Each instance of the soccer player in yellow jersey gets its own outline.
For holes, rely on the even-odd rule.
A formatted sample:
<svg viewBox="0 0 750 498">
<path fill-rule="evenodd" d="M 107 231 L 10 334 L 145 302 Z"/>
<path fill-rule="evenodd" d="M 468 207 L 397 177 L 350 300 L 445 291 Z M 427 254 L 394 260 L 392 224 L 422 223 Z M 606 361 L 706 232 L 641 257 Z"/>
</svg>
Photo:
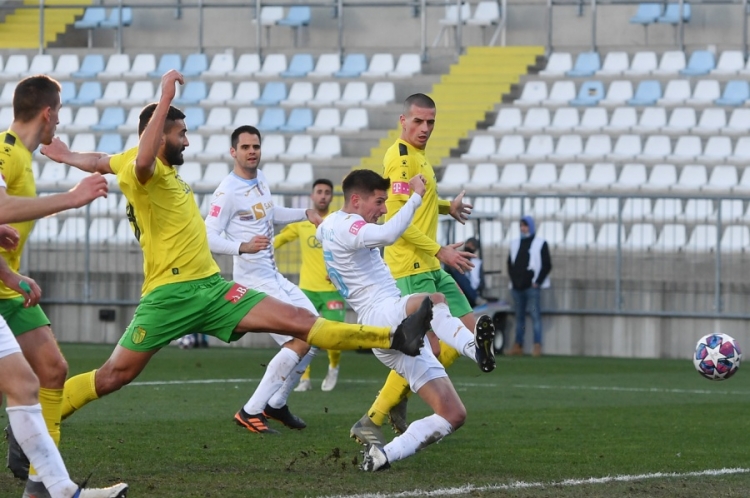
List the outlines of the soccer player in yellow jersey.
<svg viewBox="0 0 750 498">
<path fill-rule="evenodd" d="M 329 321 L 240 285 L 223 279 L 209 249 L 205 225 L 194 199 L 191 187 L 178 176 L 174 167 L 183 163 L 182 151 L 189 145 L 183 112 L 171 106 L 178 84 L 184 84 L 182 75 L 172 69 L 162 77 L 159 103 L 146 106 L 140 115 L 138 147 L 112 156 L 101 153 L 72 152 L 58 139 L 41 151 L 52 159 L 76 166 L 86 171 L 116 174 L 120 187 L 128 202 L 127 215 L 144 254 L 144 281 L 141 300 L 130 324 L 108 360 L 97 370 L 72 377 L 65 384 L 63 419 L 83 406 L 130 383 L 145 367 L 152 356 L 171 341 L 191 332 L 200 331 L 229 342 L 248 332 L 277 332 L 296 337 L 312 345 L 327 349 L 394 348 L 411 355 L 417 355 L 430 322 L 426 313 L 409 317 L 395 329 L 345 324 Z"/>
<path fill-rule="evenodd" d="M 274 250 L 287 243 L 298 239 L 302 260 L 299 287 L 311 301 L 320 315 L 327 319 L 340 322 L 344 322 L 346 313 L 343 299 L 329 279 L 325 267 L 321 245 L 315 237 L 316 227 L 308 220 L 287 225 L 274 238 Z M 321 218 L 325 218 L 329 213 L 329 209 L 333 196 L 333 183 L 326 179 L 318 179 L 313 182 L 311 197 L 313 207 Z M 341 351 L 328 349 L 329 369 L 320 387 L 324 391 L 330 391 L 334 389 L 338 379 Z M 308 365 L 295 391 L 306 391 L 312 389 L 310 374 L 311 367 Z"/>
<path fill-rule="evenodd" d="M 425 154 L 425 148 L 435 125 L 436 109 L 434 101 L 425 94 L 413 94 L 405 100 L 400 121 L 402 129 L 400 137 L 387 151 L 384 158 L 384 177 L 391 180 L 391 190 L 386 202 L 387 209 L 386 220 L 392 218 L 405 204 L 409 197 L 408 180 L 419 173 L 426 178 L 426 190 L 421 205 L 414 214 L 413 222 L 395 243 L 385 248 L 384 258 L 403 295 L 440 292 L 444 295 L 452 316 L 458 317 L 469 330 L 475 330 L 476 322 L 470 305 L 451 276 L 441 268 L 441 262 L 461 272 L 469 271 L 473 266 L 470 260 L 473 254 L 459 250 L 464 241 L 442 247 L 437 241 L 438 214 L 449 214 L 463 225 L 467 219 L 472 206 L 463 202 L 463 192 L 452 201 L 442 200 L 438 197 L 435 173 Z M 384 438 L 380 428 L 389 416 L 395 431 L 400 433 L 406 430 L 406 400 L 410 392 L 408 382 L 392 370 L 387 380 L 370 409 L 351 429 L 350 435 L 362 443 L 382 444 Z M 445 368 L 452 364 L 459 355 L 456 350 L 441 341 L 438 358 Z M 487 356 L 494 357 L 494 352 L 487 351 Z"/>
</svg>

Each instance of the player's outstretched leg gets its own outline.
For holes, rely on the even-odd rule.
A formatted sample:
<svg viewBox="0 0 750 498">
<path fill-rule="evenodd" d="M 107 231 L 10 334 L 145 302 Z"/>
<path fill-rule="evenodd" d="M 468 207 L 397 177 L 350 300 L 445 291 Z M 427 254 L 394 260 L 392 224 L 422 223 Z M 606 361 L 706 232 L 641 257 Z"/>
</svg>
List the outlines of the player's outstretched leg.
<svg viewBox="0 0 750 498">
<path fill-rule="evenodd" d="M 235 423 L 247 429 L 252 432 L 264 434 L 280 434 L 280 432 L 268 427 L 267 420 L 263 413 L 253 414 L 249 414 L 242 408 L 235 414 L 234 419 Z"/>
<path fill-rule="evenodd" d="M 425 297 L 417 311 L 406 317 L 397 328 L 393 335 L 391 349 L 398 350 L 409 356 L 417 356 L 424 343 L 424 336 L 431 327 L 432 313 L 432 302 L 429 297 Z"/>
<path fill-rule="evenodd" d="M 407 409 L 408 403 L 408 396 L 404 396 L 398 404 L 389 411 L 388 418 L 394 432 L 399 435 L 404 433 L 408 427 Z"/>
<path fill-rule="evenodd" d="M 367 413 L 363 417 L 354 424 L 350 430 L 350 437 L 356 440 L 358 443 L 363 445 L 374 444 L 385 445 L 385 439 L 381 427 L 373 422 Z"/>
<path fill-rule="evenodd" d="M 121 483 L 105 488 L 86 488 L 90 475 L 78 488 L 71 498 L 124 498 L 128 495 L 129 486 L 125 483 Z"/>
<path fill-rule="evenodd" d="M 360 469 L 367 472 L 372 472 L 386 470 L 391 467 L 382 444 L 368 444 L 363 452 L 363 460 L 360 466 Z"/>
<path fill-rule="evenodd" d="M 268 419 L 277 420 L 290 429 L 295 429 L 300 430 L 306 428 L 306 423 L 299 417 L 291 413 L 288 407 L 286 404 L 279 408 L 275 408 L 268 404 L 263 411 L 263 415 Z"/>
<path fill-rule="evenodd" d="M 493 320 L 487 315 L 482 315 L 477 319 L 474 334 L 474 339 L 476 350 L 476 354 L 475 359 L 480 368 L 484 372 L 490 372 L 494 370 L 496 366 L 494 347 L 495 330 Z"/>
</svg>

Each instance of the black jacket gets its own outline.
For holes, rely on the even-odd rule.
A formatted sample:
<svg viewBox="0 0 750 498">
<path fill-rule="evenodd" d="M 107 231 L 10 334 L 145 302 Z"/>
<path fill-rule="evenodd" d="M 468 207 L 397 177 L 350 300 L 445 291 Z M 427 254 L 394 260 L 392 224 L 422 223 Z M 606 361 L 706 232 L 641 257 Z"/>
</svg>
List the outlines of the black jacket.
<svg viewBox="0 0 750 498">
<path fill-rule="evenodd" d="M 529 263 L 529 250 L 534 236 L 526 238 L 522 238 L 520 242 L 520 246 L 514 262 L 511 262 L 511 254 L 508 255 L 507 264 L 508 273 L 511 280 L 513 289 L 518 290 L 525 290 L 529 288 L 535 283 L 540 287 L 552 269 L 550 254 L 547 242 L 545 241 L 541 249 L 541 256 L 542 266 L 536 282 L 532 282 L 534 274 L 528 267 Z"/>
</svg>

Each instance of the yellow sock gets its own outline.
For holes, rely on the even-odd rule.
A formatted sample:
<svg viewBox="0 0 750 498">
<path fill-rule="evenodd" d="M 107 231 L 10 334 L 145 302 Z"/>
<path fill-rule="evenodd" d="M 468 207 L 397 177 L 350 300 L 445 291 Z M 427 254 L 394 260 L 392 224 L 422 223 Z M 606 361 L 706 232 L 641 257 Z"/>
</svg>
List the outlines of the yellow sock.
<svg viewBox="0 0 750 498">
<path fill-rule="evenodd" d="M 328 350 L 329 366 L 330 368 L 334 369 L 338 367 L 340 363 L 341 354 L 341 350 Z"/>
<path fill-rule="evenodd" d="M 311 367 L 309 364 L 300 378 L 301 382 L 303 380 L 310 380 L 311 376 Z"/>
<path fill-rule="evenodd" d="M 61 408 L 63 396 L 63 389 L 58 389 L 40 388 L 39 393 L 39 399 L 42 409 L 42 414 L 48 431 L 57 446 L 59 446 L 60 438 L 61 412 Z M 30 466 L 29 474 L 35 475 L 36 471 L 33 466 Z"/>
<path fill-rule="evenodd" d="M 392 408 L 396 406 L 410 391 L 409 385 L 407 381 L 392 369 L 387 379 L 371 407 L 367 413 L 370 419 L 378 426 L 382 426 Z"/>
<path fill-rule="evenodd" d="M 68 379 L 65 384 L 62 402 L 62 417 L 63 421 L 77 410 L 99 397 L 96 392 L 95 381 L 96 370 L 78 375 Z"/>
<path fill-rule="evenodd" d="M 460 355 L 458 351 L 441 340 L 440 343 L 440 353 L 437 359 L 446 369 L 455 362 L 455 361 Z"/>
<path fill-rule="evenodd" d="M 323 318 L 318 318 L 308 334 L 307 341 L 310 345 L 316 346 L 322 349 L 351 350 L 376 348 L 389 349 L 391 344 L 391 327 L 378 327 L 363 325 L 343 323 L 327 320 Z"/>
</svg>

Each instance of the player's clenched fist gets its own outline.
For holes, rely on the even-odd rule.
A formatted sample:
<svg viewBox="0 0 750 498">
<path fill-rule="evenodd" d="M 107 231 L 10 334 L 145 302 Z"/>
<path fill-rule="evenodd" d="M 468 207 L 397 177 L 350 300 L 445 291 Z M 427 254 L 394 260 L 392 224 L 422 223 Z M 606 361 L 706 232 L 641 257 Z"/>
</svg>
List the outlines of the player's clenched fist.
<svg viewBox="0 0 750 498">
<path fill-rule="evenodd" d="M 423 196 L 426 190 L 426 182 L 424 176 L 420 174 L 416 174 L 409 182 L 411 190 L 421 196 Z"/>
<path fill-rule="evenodd" d="M 161 80 L 162 90 L 162 98 L 166 99 L 170 102 L 176 97 L 176 82 L 184 86 L 184 79 L 183 74 L 173 69 L 163 75 Z"/>
</svg>

